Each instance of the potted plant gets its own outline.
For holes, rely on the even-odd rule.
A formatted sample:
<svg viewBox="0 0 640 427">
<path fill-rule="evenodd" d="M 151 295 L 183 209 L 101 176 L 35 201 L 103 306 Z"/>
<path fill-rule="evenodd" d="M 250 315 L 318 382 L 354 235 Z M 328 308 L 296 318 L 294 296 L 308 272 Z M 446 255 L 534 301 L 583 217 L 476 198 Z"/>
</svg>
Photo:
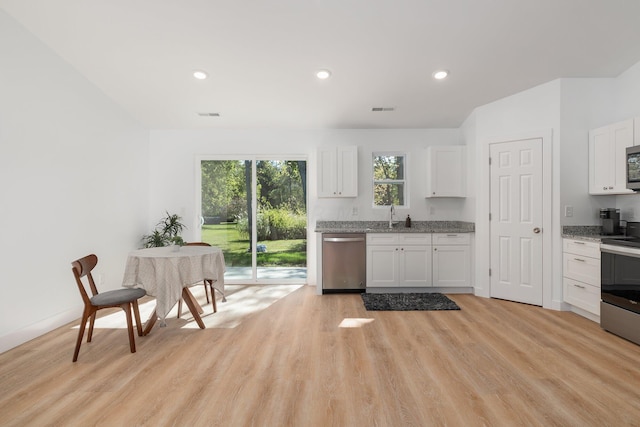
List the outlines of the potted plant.
<svg viewBox="0 0 640 427">
<path fill-rule="evenodd" d="M 181 247 L 185 243 L 181 235 L 182 231 L 187 227 L 182 222 L 182 218 L 176 214 L 169 214 L 167 210 L 166 216 L 161 219 L 156 226 L 153 232 L 142 237 L 142 242 L 145 248 L 169 246 L 176 245 Z"/>
</svg>

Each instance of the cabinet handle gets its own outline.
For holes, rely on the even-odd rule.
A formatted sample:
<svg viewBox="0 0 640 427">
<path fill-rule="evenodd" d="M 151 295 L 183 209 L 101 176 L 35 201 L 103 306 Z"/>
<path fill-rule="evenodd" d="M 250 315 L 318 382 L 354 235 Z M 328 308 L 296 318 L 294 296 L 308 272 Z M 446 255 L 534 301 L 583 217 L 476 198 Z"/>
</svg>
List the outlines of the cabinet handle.
<svg viewBox="0 0 640 427">
<path fill-rule="evenodd" d="M 456 237 L 459 235 L 455 234 L 447 234 L 447 237 Z"/>
<path fill-rule="evenodd" d="M 434 251 L 437 251 L 437 248 L 434 248 Z"/>
<path fill-rule="evenodd" d="M 581 285 L 574 284 L 574 286 L 580 289 L 585 289 L 585 286 Z"/>
<path fill-rule="evenodd" d="M 585 242 L 581 242 L 575 241 L 574 244 L 581 245 L 585 245 Z"/>
<path fill-rule="evenodd" d="M 603 187 L 603 190 L 607 190 L 607 187 Z"/>
<path fill-rule="evenodd" d="M 610 186 L 609 189 L 613 189 L 615 187 Z"/>
<path fill-rule="evenodd" d="M 575 261 L 582 262 L 586 262 L 584 259 L 574 258 Z"/>
</svg>

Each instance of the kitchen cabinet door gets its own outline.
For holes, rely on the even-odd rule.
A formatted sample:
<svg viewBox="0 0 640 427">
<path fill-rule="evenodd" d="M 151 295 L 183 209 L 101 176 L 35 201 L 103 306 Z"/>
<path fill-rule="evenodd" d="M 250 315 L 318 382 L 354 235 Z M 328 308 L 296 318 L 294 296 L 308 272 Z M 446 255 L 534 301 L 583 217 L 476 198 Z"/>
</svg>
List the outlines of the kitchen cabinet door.
<svg viewBox="0 0 640 427">
<path fill-rule="evenodd" d="M 626 188 L 626 148 L 634 145 L 634 121 L 631 119 L 589 131 L 589 193 L 595 195 L 631 194 L 634 192 Z"/>
<path fill-rule="evenodd" d="M 466 287 L 470 286 L 470 250 L 468 245 L 439 245 L 433 247 L 432 255 L 433 263 L 433 287 Z"/>
<path fill-rule="evenodd" d="M 357 197 L 358 153 L 357 146 L 347 146 L 345 147 L 334 147 L 320 148 L 318 151 L 318 197 Z"/>
<path fill-rule="evenodd" d="M 398 268 L 399 248 L 394 245 L 367 245 L 367 287 L 396 287 L 400 286 L 400 276 Z"/>
<path fill-rule="evenodd" d="M 433 146 L 427 148 L 427 169 L 426 198 L 439 197 L 466 197 L 466 179 L 465 146 Z"/>
<path fill-rule="evenodd" d="M 400 286 L 409 287 L 428 287 L 432 286 L 432 270 L 431 266 L 432 262 L 431 255 L 430 246 L 405 246 L 400 248 L 398 260 L 399 264 L 399 271 L 400 275 L 399 280 Z"/>
</svg>

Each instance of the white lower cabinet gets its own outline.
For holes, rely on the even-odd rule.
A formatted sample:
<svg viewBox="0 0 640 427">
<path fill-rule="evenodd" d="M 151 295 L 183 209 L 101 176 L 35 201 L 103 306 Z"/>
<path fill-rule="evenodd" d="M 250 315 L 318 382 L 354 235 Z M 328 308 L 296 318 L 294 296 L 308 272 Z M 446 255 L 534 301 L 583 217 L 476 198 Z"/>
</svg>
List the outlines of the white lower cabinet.
<svg viewBox="0 0 640 427">
<path fill-rule="evenodd" d="M 470 233 L 456 233 L 452 234 L 438 233 L 368 233 L 367 238 L 367 287 L 471 287 L 470 280 L 471 265 L 470 246 Z"/>
<path fill-rule="evenodd" d="M 427 233 L 369 233 L 367 237 L 367 287 L 422 287 L 431 286 L 431 235 Z"/>
<path fill-rule="evenodd" d="M 570 239 L 563 239 L 563 285 L 564 301 L 576 307 L 596 315 L 600 316 L 601 285 L 600 276 L 601 261 L 600 254 L 599 243 Z"/>
<path fill-rule="evenodd" d="M 439 233 L 432 236 L 432 281 L 434 287 L 459 287 L 470 286 L 470 237 L 468 233 L 463 233 L 449 234 Z"/>
</svg>

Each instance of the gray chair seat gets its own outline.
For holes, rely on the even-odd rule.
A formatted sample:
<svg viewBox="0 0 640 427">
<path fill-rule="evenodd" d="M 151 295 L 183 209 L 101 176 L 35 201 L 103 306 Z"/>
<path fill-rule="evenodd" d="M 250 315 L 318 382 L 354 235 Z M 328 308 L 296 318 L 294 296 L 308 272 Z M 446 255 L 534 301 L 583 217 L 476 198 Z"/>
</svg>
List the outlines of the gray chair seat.
<svg viewBox="0 0 640 427">
<path fill-rule="evenodd" d="M 92 305 L 99 306 L 118 305 L 134 301 L 146 295 L 146 291 L 144 289 L 132 288 L 122 288 L 124 289 L 119 289 L 100 293 L 90 298 Z"/>
</svg>

